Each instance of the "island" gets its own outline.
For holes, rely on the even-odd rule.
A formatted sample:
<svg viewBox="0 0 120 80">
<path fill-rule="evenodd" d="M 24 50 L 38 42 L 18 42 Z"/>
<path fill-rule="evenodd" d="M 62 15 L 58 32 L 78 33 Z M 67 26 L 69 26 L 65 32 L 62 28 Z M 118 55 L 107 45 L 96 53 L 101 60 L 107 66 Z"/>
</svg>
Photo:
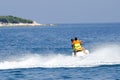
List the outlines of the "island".
<svg viewBox="0 0 120 80">
<path fill-rule="evenodd" d="M 29 20 L 30 19 L 25 19 L 13 16 L 9 15 L 10 16 L 0 16 L 0 26 L 44 26 L 46 24 L 40 24 L 35 21 Z"/>
</svg>

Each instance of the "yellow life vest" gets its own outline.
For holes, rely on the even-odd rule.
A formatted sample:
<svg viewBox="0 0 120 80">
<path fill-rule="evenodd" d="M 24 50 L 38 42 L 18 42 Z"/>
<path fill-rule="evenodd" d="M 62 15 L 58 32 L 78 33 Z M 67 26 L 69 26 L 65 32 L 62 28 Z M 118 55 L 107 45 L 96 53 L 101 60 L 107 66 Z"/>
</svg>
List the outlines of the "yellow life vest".
<svg viewBox="0 0 120 80">
<path fill-rule="evenodd" d="M 75 41 L 74 42 L 74 50 L 77 51 L 81 51 L 82 49 L 82 48 L 81 44 L 79 40 Z"/>
</svg>

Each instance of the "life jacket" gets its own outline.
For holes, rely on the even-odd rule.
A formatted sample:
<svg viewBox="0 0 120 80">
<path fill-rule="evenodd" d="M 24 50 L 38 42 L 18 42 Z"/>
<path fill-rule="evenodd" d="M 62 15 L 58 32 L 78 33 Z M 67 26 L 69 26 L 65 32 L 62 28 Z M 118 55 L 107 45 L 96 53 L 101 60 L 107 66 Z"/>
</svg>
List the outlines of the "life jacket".
<svg viewBox="0 0 120 80">
<path fill-rule="evenodd" d="M 74 40 L 73 43 L 75 52 L 76 51 L 82 51 L 82 49 L 81 42 L 78 40 Z"/>
</svg>

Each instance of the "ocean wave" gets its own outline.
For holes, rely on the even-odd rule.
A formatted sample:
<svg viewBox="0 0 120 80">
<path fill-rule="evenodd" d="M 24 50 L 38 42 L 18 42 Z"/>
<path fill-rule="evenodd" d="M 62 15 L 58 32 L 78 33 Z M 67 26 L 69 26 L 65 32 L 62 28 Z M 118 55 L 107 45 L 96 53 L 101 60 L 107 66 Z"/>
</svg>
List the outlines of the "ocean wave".
<svg viewBox="0 0 120 80">
<path fill-rule="evenodd" d="M 67 55 L 58 53 L 48 54 L 49 55 L 33 54 L 27 54 L 23 56 L 19 56 L 19 58 L 15 56 L 8 60 L 7 60 L 0 62 L 0 69 L 8 69 L 25 68 L 33 68 L 37 67 L 46 68 L 58 68 L 63 67 L 68 68 L 73 67 L 71 68 L 80 67 L 92 67 L 104 65 L 113 65 L 120 64 L 120 46 L 114 45 L 105 45 L 107 46 L 102 46 L 101 48 L 101 46 L 96 48 L 91 52 L 90 53 L 90 54 L 83 59 L 78 57 L 72 57 L 71 55 Z"/>
</svg>

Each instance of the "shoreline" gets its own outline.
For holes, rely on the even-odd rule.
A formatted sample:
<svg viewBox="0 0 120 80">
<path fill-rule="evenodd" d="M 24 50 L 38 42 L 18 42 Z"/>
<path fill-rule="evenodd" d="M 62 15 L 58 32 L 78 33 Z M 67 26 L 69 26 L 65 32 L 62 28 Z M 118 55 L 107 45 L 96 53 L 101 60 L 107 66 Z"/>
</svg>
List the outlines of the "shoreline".
<svg viewBox="0 0 120 80">
<path fill-rule="evenodd" d="M 14 26 L 46 26 L 46 24 L 41 24 L 34 21 L 33 23 L 0 23 L 0 27 L 6 27 L 4 26 L 8 27 L 11 26 L 9 27 Z"/>
</svg>

